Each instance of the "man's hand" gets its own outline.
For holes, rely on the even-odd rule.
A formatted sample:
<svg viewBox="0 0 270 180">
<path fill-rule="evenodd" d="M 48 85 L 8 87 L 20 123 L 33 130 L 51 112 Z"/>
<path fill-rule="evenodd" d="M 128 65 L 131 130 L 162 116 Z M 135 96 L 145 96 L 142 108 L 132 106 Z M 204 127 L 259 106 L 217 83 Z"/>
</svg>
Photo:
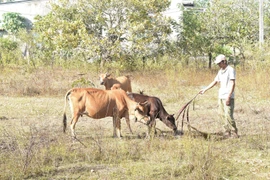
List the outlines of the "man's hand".
<svg viewBox="0 0 270 180">
<path fill-rule="evenodd" d="M 228 105 L 229 107 L 230 103 L 231 98 L 227 98 L 226 103 L 227 107 Z"/>
<path fill-rule="evenodd" d="M 204 94 L 205 93 L 205 89 L 203 89 L 199 91 L 199 94 Z"/>
</svg>

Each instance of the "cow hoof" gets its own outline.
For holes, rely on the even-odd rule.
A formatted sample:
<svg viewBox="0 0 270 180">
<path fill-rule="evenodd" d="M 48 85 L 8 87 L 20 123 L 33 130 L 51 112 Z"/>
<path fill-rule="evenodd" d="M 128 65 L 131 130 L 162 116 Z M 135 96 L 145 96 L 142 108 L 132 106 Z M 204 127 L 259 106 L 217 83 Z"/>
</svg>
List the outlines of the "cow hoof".
<svg viewBox="0 0 270 180">
<path fill-rule="evenodd" d="M 179 130 L 176 130 L 174 133 L 175 136 L 182 136 L 184 134 L 183 131 Z"/>
<path fill-rule="evenodd" d="M 118 139 L 122 139 L 122 136 L 113 136 L 113 138 Z"/>
<path fill-rule="evenodd" d="M 179 135 L 175 135 L 173 136 L 177 139 L 181 138 L 182 135 L 177 134 Z"/>
</svg>

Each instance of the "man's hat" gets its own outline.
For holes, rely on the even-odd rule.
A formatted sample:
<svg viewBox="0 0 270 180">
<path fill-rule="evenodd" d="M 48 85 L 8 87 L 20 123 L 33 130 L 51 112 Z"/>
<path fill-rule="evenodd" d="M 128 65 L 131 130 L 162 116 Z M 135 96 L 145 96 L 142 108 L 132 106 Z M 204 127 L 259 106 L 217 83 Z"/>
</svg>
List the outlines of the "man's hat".
<svg viewBox="0 0 270 180">
<path fill-rule="evenodd" d="M 226 60 L 226 59 L 225 55 L 221 54 L 217 56 L 214 62 L 215 64 L 219 64 L 221 61 Z"/>
</svg>

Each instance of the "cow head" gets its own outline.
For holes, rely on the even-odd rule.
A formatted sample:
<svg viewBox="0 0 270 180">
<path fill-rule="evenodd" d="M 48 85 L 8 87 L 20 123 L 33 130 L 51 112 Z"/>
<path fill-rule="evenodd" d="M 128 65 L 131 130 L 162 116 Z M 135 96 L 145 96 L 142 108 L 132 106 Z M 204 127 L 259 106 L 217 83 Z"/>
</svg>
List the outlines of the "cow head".
<svg viewBox="0 0 270 180">
<path fill-rule="evenodd" d="M 166 120 L 164 122 L 166 125 L 172 129 L 173 129 L 173 130 L 176 134 L 177 130 L 177 127 L 175 123 L 175 119 L 173 113 L 172 115 L 168 115 L 166 116 Z"/>
<path fill-rule="evenodd" d="M 99 75 L 100 85 L 104 85 L 106 83 L 107 79 L 111 74 L 109 74 L 106 72 L 105 74 L 101 74 Z"/>
<path fill-rule="evenodd" d="M 145 120 L 143 121 L 148 121 L 147 110 L 147 106 L 148 102 L 146 101 L 142 103 L 136 103 L 136 106 L 135 106 L 130 109 L 129 110 L 129 119 L 133 119 L 136 123 L 137 119 L 138 121 Z"/>
</svg>

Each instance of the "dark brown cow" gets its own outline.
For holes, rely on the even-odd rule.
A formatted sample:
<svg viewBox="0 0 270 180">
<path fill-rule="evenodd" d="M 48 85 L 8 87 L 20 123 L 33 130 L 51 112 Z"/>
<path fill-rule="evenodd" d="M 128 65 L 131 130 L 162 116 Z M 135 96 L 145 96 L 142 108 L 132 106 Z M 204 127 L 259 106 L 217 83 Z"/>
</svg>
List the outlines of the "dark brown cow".
<svg viewBox="0 0 270 180">
<path fill-rule="evenodd" d="M 177 127 L 175 123 L 175 120 L 174 115 L 172 115 L 168 114 L 159 98 L 153 96 L 149 96 L 141 94 L 133 93 L 128 93 L 128 95 L 129 97 L 137 102 L 142 102 L 147 101 L 147 110 L 146 112 L 150 119 L 147 123 L 150 127 L 150 128 L 155 127 L 156 122 L 155 119 L 157 118 L 161 120 L 164 124 L 173 130 L 176 135 L 177 131 Z M 150 129 L 149 130 L 150 132 Z"/>
<path fill-rule="evenodd" d="M 105 86 L 106 91 L 107 90 L 122 89 L 127 92 L 132 92 L 131 84 L 131 80 L 130 80 L 129 76 L 122 76 L 115 78 L 111 77 L 111 74 L 106 73 L 104 74 L 100 74 L 100 84 Z"/>
<path fill-rule="evenodd" d="M 114 129 L 113 133 L 114 137 L 119 137 L 120 139 L 121 133 L 121 124 L 120 120 L 124 117 L 127 119 L 142 119 L 146 118 L 145 114 L 147 102 L 142 103 L 138 103 L 132 100 L 127 96 L 126 92 L 120 89 L 118 90 L 105 90 L 93 88 L 73 88 L 66 93 L 65 98 L 65 105 L 63 119 L 64 129 L 64 133 L 66 129 L 66 122 L 67 120 L 66 115 L 66 111 L 67 101 L 69 100 L 70 107 L 72 115 L 72 119 L 70 125 L 71 131 L 74 138 L 76 137 L 75 132 L 75 126 L 80 116 L 85 115 L 95 119 L 100 119 L 106 117 L 113 117 L 113 125 Z M 129 124 L 128 120 L 126 124 Z"/>
</svg>

